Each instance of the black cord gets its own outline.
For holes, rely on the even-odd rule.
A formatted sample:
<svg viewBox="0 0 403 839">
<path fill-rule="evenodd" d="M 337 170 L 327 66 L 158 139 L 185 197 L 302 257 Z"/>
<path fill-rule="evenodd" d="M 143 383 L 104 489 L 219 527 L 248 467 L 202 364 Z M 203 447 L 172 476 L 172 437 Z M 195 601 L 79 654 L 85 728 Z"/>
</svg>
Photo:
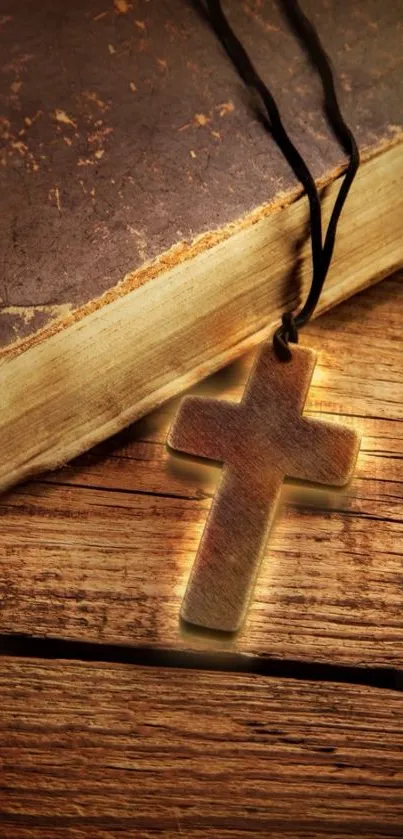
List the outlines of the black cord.
<svg viewBox="0 0 403 839">
<path fill-rule="evenodd" d="M 298 341 L 298 330 L 310 319 L 317 305 L 329 268 L 333 252 L 338 221 L 345 201 L 359 165 L 359 151 L 353 135 L 343 118 L 338 103 L 330 61 L 313 26 L 299 6 L 297 0 L 283 0 L 285 11 L 289 21 L 306 48 L 311 61 L 319 73 L 322 81 L 325 112 L 335 135 L 349 157 L 345 175 L 336 199 L 326 233 L 324 244 L 322 244 L 322 224 L 320 199 L 314 179 L 306 164 L 286 132 L 273 96 L 258 74 L 244 48 L 225 17 L 220 0 L 206 0 L 210 21 L 213 28 L 245 84 L 257 93 L 265 108 L 268 118 L 266 122 L 274 139 L 305 190 L 309 201 L 312 260 L 312 283 L 306 302 L 297 315 L 287 311 L 282 317 L 282 324 L 275 332 L 273 341 L 276 352 L 281 360 L 289 360 L 292 355 L 287 343 Z"/>
</svg>

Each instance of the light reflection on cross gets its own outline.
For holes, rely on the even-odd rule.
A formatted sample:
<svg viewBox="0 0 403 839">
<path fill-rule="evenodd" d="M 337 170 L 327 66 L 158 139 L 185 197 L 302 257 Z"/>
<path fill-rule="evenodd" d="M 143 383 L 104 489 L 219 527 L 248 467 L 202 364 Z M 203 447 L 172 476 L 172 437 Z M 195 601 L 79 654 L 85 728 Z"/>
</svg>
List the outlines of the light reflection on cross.
<svg viewBox="0 0 403 839">
<path fill-rule="evenodd" d="M 242 623 L 285 477 L 338 486 L 344 485 L 352 475 L 361 439 L 353 430 L 331 423 L 311 419 L 301 416 L 316 361 L 316 354 L 311 350 L 293 347 L 291 362 L 280 362 L 269 343 L 261 351 L 239 404 L 204 397 L 184 397 L 168 436 L 168 446 L 187 454 L 223 462 L 222 474 L 203 533 L 182 605 L 181 617 L 188 622 L 207 628 L 230 632 L 237 630 Z"/>
</svg>

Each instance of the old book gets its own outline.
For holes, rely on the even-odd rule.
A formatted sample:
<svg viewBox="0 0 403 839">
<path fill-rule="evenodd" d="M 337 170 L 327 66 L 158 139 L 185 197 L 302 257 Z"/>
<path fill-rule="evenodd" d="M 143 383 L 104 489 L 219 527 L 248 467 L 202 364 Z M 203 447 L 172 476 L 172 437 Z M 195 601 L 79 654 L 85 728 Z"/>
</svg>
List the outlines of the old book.
<svg viewBox="0 0 403 839">
<path fill-rule="evenodd" d="M 119 0 L 64 3 L 46 0 L 17 5 L 3 0 L 0 39 L 3 88 L 1 106 L 0 228 L 2 242 L 0 400 L 1 488 L 63 462 L 101 440 L 268 335 L 284 307 L 296 307 L 307 291 L 310 272 L 306 201 L 275 144 L 256 119 L 245 91 L 204 17 L 201 4 L 171 0 L 163 5 Z M 358 8 L 344 0 L 333 7 L 311 0 L 303 6 L 316 25 L 337 70 L 343 110 L 360 143 L 363 163 L 343 216 L 334 261 L 321 303 L 321 311 L 403 264 L 403 144 L 398 115 L 402 98 L 401 37 L 398 9 L 379 0 L 365 0 Z M 326 216 L 334 200 L 344 160 L 323 119 L 321 86 L 279 7 L 267 2 L 228 5 L 232 22 L 276 96 L 287 127 L 323 188 Z"/>
</svg>

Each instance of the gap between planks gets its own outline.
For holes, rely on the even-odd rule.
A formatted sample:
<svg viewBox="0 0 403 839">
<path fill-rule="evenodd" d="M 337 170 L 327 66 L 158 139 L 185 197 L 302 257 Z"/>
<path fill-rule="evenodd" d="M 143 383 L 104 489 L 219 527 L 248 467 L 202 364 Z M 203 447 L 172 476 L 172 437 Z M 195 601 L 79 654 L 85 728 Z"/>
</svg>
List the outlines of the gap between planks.
<svg viewBox="0 0 403 839">
<path fill-rule="evenodd" d="M 0 659 L 44 660 L 44 661 L 130 665 L 139 668 L 177 670 L 181 669 L 208 672 L 248 674 L 280 679 L 324 683 L 328 682 L 351 685 L 358 685 L 394 691 L 403 692 L 403 670 L 396 667 L 363 667 L 277 658 L 267 656 L 256 656 L 243 653 L 203 652 L 157 648 L 129 646 L 122 644 L 95 643 L 54 638 L 42 638 L 24 635 L 0 635 Z M 200 633 L 208 638 L 210 633 L 205 631 Z"/>
</svg>

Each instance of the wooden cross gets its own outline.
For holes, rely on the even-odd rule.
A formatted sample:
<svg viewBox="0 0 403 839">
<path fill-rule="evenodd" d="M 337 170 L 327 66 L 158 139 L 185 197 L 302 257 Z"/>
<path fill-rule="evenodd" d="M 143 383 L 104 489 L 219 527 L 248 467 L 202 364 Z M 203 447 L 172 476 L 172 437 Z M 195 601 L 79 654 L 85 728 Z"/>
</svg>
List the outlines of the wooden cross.
<svg viewBox="0 0 403 839">
<path fill-rule="evenodd" d="M 186 397 L 182 401 L 168 437 L 169 446 L 184 453 L 223 462 L 223 471 L 202 536 L 181 609 L 181 616 L 187 622 L 208 628 L 231 632 L 239 628 L 245 613 L 285 477 L 340 486 L 347 482 L 353 471 L 361 440 L 355 432 L 347 428 L 301 416 L 316 361 L 316 354 L 311 350 L 294 346 L 290 362 L 279 362 L 270 343 L 263 348 L 252 371 L 240 404 L 200 397 Z"/>
</svg>

